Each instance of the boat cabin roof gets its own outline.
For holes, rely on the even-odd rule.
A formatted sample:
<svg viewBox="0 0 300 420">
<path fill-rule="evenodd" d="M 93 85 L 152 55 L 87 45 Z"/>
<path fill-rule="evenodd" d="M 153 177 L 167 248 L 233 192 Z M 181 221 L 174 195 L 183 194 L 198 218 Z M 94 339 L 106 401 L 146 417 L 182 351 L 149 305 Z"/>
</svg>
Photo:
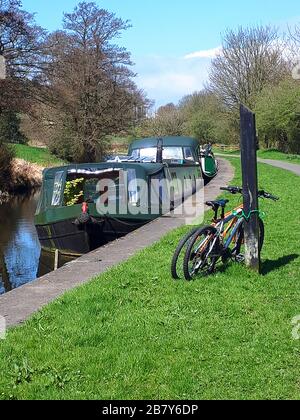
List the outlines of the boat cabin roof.
<svg viewBox="0 0 300 420">
<path fill-rule="evenodd" d="M 190 137 L 172 136 L 167 137 L 153 137 L 137 140 L 132 143 L 129 148 L 129 155 L 133 150 L 147 148 L 152 148 L 157 147 L 159 140 L 162 140 L 162 147 L 190 147 L 196 150 L 199 146 L 199 142 L 195 139 Z"/>
<path fill-rule="evenodd" d="M 75 164 L 45 169 L 43 175 L 43 183 L 38 206 L 36 212 L 36 216 L 52 207 L 63 206 L 65 185 L 69 178 L 74 179 L 78 179 L 83 178 L 92 180 L 93 179 L 99 179 L 114 172 L 127 171 L 136 179 L 143 179 L 147 180 L 149 176 L 154 176 L 160 173 L 166 167 L 162 164 L 149 163 L 145 164 L 127 163 L 114 163 L 106 162 L 108 163 L 82 164 Z"/>
<path fill-rule="evenodd" d="M 144 176 L 150 176 L 158 172 L 163 169 L 164 165 L 156 163 L 141 163 L 138 165 L 135 163 L 128 163 L 109 162 L 105 163 L 74 164 L 57 167 L 49 168 L 44 170 L 43 176 L 44 180 L 51 179 L 55 177 L 58 172 L 62 172 L 68 174 L 76 174 L 81 175 L 88 174 L 90 175 L 95 174 L 96 176 L 106 171 L 110 171 L 127 170 L 132 169 L 136 170 L 141 178 Z"/>
</svg>

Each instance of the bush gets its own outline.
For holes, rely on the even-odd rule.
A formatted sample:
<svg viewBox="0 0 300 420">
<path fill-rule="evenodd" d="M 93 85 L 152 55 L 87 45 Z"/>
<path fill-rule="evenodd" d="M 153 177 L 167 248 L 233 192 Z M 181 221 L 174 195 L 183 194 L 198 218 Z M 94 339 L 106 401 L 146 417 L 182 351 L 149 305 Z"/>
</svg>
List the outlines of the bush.
<svg viewBox="0 0 300 420">
<path fill-rule="evenodd" d="M 231 144 L 239 142 L 239 134 L 238 117 L 235 112 L 229 112 L 220 102 L 219 98 L 211 92 L 203 91 L 183 98 L 180 104 L 180 109 L 185 117 L 185 134 L 195 137 L 201 141 L 206 143 L 210 142 L 215 143 Z"/>
<path fill-rule="evenodd" d="M 0 115 L 0 140 L 5 143 L 23 144 L 27 144 L 27 139 L 23 133 L 20 130 L 21 118 L 14 112 L 5 112 Z"/>
<path fill-rule="evenodd" d="M 7 145 L 0 141 L 0 191 L 4 192 L 9 190 L 10 188 L 11 172 L 11 167 L 12 161 L 14 157 L 14 153 L 11 147 L 7 146 Z"/>
<path fill-rule="evenodd" d="M 300 82 L 288 78 L 276 86 L 272 86 L 265 88 L 257 101 L 256 111 L 257 117 L 257 125 L 260 143 L 264 145 L 267 149 L 274 148 L 285 153 L 300 153 Z"/>
</svg>

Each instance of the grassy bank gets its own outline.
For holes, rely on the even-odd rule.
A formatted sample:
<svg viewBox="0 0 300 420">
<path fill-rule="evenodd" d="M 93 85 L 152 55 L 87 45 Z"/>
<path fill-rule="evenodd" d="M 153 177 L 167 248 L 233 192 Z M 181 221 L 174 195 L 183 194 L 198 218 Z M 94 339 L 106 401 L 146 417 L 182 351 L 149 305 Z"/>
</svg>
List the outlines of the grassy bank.
<svg viewBox="0 0 300 420">
<path fill-rule="evenodd" d="M 108 138 L 110 145 L 110 149 L 111 153 L 116 154 L 127 154 L 130 142 L 131 143 L 133 139 L 133 138 L 129 136 L 127 137 L 116 136 L 112 136 Z"/>
<path fill-rule="evenodd" d="M 11 146 L 15 158 L 11 162 L 8 174 L 6 178 L 0 182 L 1 202 L 9 200 L 13 195 L 27 193 L 39 187 L 42 182 L 42 168 L 45 167 L 64 165 L 65 163 L 50 153 L 48 149 L 33 147 L 25 145 L 13 144 Z"/>
<path fill-rule="evenodd" d="M 232 399 L 236 398 L 299 399 L 300 342 L 292 340 L 292 318 L 300 313 L 300 225 L 291 208 L 291 198 L 300 194 L 299 177 L 290 173 L 260 164 L 260 186 L 282 197 L 279 203 L 266 201 L 261 204 L 266 214 L 266 241 L 263 256 L 263 276 L 259 276 L 236 264 L 232 264 L 212 277 L 189 283 L 183 281 L 175 282 L 170 278 L 169 269 L 170 259 L 178 240 L 187 228 L 183 228 L 168 235 L 163 240 L 83 287 L 67 294 L 47 307 L 22 327 L 10 331 L 6 341 L 0 342 L 0 398 L 29 399 L 202 399 Z M 241 183 L 237 159 L 232 160 L 237 169 L 235 183 Z M 230 197 L 233 204 L 238 199 Z"/>
<path fill-rule="evenodd" d="M 64 164 L 64 162 L 55 156 L 50 153 L 48 149 L 46 149 L 24 145 L 12 145 L 15 152 L 17 158 L 25 160 L 28 162 L 34 163 L 38 165 L 43 167 L 58 166 Z"/>
</svg>

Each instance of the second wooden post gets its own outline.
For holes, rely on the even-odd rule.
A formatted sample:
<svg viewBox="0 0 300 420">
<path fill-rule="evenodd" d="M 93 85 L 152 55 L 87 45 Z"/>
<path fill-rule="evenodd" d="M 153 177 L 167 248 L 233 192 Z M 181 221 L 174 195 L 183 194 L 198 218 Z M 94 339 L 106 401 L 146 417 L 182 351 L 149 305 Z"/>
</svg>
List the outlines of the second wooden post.
<svg viewBox="0 0 300 420">
<path fill-rule="evenodd" d="M 246 217 L 244 225 L 245 227 L 245 257 L 246 265 L 256 271 L 260 273 L 260 267 L 259 230 L 259 214 L 258 191 L 257 158 L 257 146 L 256 127 L 255 114 L 241 104 L 240 111 L 241 133 L 241 156 L 243 183 L 244 207 L 244 212 Z"/>
</svg>

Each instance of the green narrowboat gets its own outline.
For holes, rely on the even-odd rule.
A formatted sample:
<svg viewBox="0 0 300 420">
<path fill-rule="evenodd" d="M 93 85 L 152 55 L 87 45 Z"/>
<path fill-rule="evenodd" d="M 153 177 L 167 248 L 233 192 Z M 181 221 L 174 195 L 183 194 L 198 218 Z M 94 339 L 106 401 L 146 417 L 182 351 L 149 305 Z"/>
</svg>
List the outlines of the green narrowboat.
<svg viewBox="0 0 300 420">
<path fill-rule="evenodd" d="M 218 173 L 218 163 L 213 153 L 211 145 L 202 146 L 196 139 L 188 137 L 173 137 L 164 137 L 159 139 L 155 138 L 148 138 L 135 141 L 130 145 L 128 155 L 135 159 L 141 160 L 142 159 L 146 160 L 157 161 L 157 148 L 159 144 L 162 148 L 162 160 L 177 171 L 178 169 L 184 171 L 189 164 L 200 164 L 204 179 L 211 179 Z"/>
<path fill-rule="evenodd" d="M 160 139 L 146 139 L 133 142 L 129 149 L 129 156 L 121 158 L 114 157 L 103 163 L 69 165 L 44 170 L 42 188 L 35 218 L 35 223 L 41 245 L 44 250 L 50 251 L 58 249 L 65 253 L 76 256 L 82 255 L 114 240 L 122 237 L 171 210 L 175 204 L 195 191 L 198 183 L 205 175 L 213 176 L 212 166 L 207 163 L 203 171 L 203 154 L 197 141 L 189 138 L 168 137 Z"/>
</svg>

